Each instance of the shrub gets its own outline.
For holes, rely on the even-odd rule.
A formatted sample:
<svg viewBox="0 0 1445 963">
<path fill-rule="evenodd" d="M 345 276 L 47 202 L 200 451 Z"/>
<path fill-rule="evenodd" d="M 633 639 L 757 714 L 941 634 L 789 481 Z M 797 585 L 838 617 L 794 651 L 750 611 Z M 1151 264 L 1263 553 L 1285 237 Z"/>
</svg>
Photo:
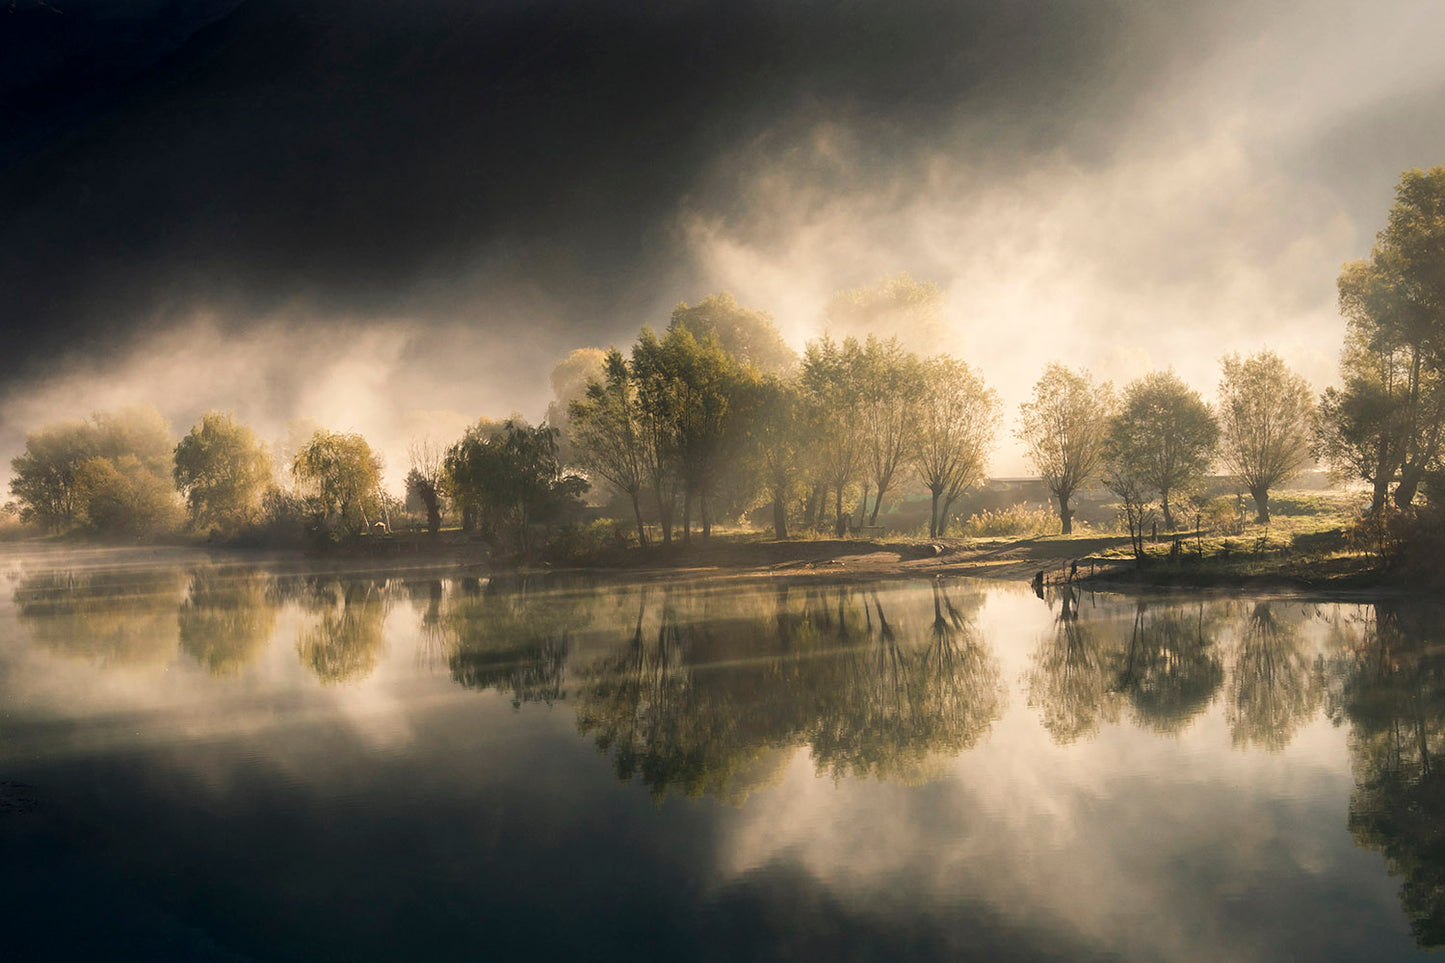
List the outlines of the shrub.
<svg viewBox="0 0 1445 963">
<path fill-rule="evenodd" d="M 961 525 L 961 533 L 967 537 L 1032 536 L 1058 534 L 1060 530 L 1059 519 L 1055 514 L 1046 508 L 1030 506 L 1025 502 L 997 510 L 986 510 L 971 516 Z"/>
<path fill-rule="evenodd" d="M 546 559 L 553 564 L 570 565 L 585 565 L 628 546 L 632 541 L 632 534 L 626 526 L 612 519 L 601 519 L 588 523 L 574 523 L 561 526 L 553 531 L 546 547 Z"/>
<path fill-rule="evenodd" d="M 1201 526 L 1208 531 L 1227 536 L 1239 535 L 1243 528 L 1242 520 L 1237 499 L 1233 496 L 1220 496 L 1208 501 L 1203 508 Z M 1271 510 L 1273 510 L 1273 500 L 1271 500 Z"/>
</svg>

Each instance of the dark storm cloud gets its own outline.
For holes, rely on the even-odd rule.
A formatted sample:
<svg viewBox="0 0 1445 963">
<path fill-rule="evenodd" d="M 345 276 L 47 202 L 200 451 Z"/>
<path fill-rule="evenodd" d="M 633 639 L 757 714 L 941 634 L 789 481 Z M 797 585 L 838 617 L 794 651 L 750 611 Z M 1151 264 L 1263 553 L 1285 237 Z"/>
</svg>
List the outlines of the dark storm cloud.
<svg viewBox="0 0 1445 963">
<path fill-rule="evenodd" d="M 1151 78 L 1205 48 L 1212 29 L 1189 10 L 1102 3 L 344 3 L 286 0 L 178 4 L 56 1 L 0 11 L 9 63 L 0 102 L 13 105 L 0 146 L 0 312 L 15 336 L 0 371 L 5 379 L 44 371 L 58 354 L 91 356 L 207 309 L 231 327 L 303 300 L 315 314 L 475 321 L 495 329 L 553 322 L 560 342 L 625 337 L 645 314 L 691 293 L 694 267 L 682 250 L 675 214 L 682 203 L 728 213 L 746 187 L 710 174 L 718 157 L 742 150 L 783 151 L 817 120 L 842 120 L 859 133 L 868 163 L 881 168 L 962 124 L 985 129 L 978 155 L 999 164 L 1024 153 L 1067 147 L 1084 163 L 1105 162 L 1111 129 Z"/>
</svg>

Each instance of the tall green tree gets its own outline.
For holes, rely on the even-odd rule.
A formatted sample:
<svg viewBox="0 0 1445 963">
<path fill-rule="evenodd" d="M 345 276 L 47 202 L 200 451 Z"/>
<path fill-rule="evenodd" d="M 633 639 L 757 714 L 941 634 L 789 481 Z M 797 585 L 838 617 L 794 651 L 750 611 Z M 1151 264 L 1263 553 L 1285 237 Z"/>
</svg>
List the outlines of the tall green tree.
<svg viewBox="0 0 1445 963">
<path fill-rule="evenodd" d="M 1262 352 L 1245 359 L 1233 354 L 1222 359 L 1223 376 L 1219 386 L 1220 456 L 1226 467 L 1235 474 L 1254 499 L 1259 523 L 1269 522 L 1268 492 L 1295 475 L 1308 463 L 1310 436 L 1314 420 L 1314 396 L 1306 379 L 1290 370 L 1273 352 Z"/>
<path fill-rule="evenodd" d="M 572 401 L 568 410 L 575 455 L 580 465 L 588 472 L 603 479 L 616 491 L 628 499 L 633 511 L 640 545 L 645 547 L 648 542 L 641 506 L 642 494 L 649 481 L 649 461 L 637 387 L 627 361 L 615 347 L 604 356 L 603 378 L 590 380 L 583 397 Z"/>
<path fill-rule="evenodd" d="M 1032 399 L 1021 406 L 1017 435 L 1027 445 L 1027 455 L 1057 503 L 1062 534 L 1071 534 L 1073 513 L 1070 502 L 1074 494 L 1099 477 L 1103 467 L 1107 426 L 1116 404 L 1110 384 L 1095 385 L 1087 372 L 1075 372 L 1060 364 L 1051 363 L 1035 386 Z"/>
<path fill-rule="evenodd" d="M 198 529 L 217 528 L 231 532 L 255 516 L 260 508 L 262 496 L 272 476 L 271 460 L 266 450 L 249 427 L 238 423 L 228 413 L 208 412 L 179 442 L 174 449 L 172 473 L 176 486 L 186 499 L 191 526 Z"/>
<path fill-rule="evenodd" d="M 864 473 L 866 461 L 865 432 L 862 415 L 863 349 L 852 336 L 838 343 L 825 335 L 806 345 L 801 380 L 802 388 L 806 394 L 816 435 L 816 464 L 819 478 L 825 489 L 833 491 L 835 499 L 835 535 L 842 536 L 848 523 L 844 508 L 845 493 Z"/>
<path fill-rule="evenodd" d="M 1403 173 L 1386 228 L 1379 235 L 1369 258 L 1345 264 L 1338 282 L 1341 310 L 1349 327 L 1341 360 L 1342 388 L 1328 390 L 1321 401 L 1321 421 L 1315 449 L 1338 470 L 1354 474 L 1372 484 L 1374 509 L 1382 507 L 1394 483 L 1393 501 L 1401 508 L 1411 506 L 1427 474 L 1439 465 L 1445 440 L 1445 279 L 1445 166 L 1425 171 L 1413 170 Z"/>
<path fill-rule="evenodd" d="M 953 502 L 969 488 L 981 481 L 1000 418 L 1000 404 L 997 394 L 964 362 L 946 355 L 938 355 L 924 361 L 918 424 L 918 443 L 914 456 L 914 463 L 920 480 L 931 493 L 929 534 L 932 538 L 946 535 L 948 515 Z"/>
<path fill-rule="evenodd" d="M 681 484 L 684 542 L 690 542 L 694 504 L 699 510 L 704 538 L 710 536 L 712 521 L 711 502 L 722 466 L 721 459 L 729 433 L 730 396 L 739 373 L 733 358 L 712 337 L 700 342 L 684 327 L 675 327 L 659 340 L 651 330 L 645 328 L 633 350 L 632 365 L 645 427 L 654 440 L 659 509 L 669 492 L 665 492 L 665 463 Z M 664 541 L 669 540 L 668 526 L 664 521 Z"/>
<path fill-rule="evenodd" d="M 1127 386 L 1120 411 L 1110 422 L 1108 443 L 1109 457 L 1124 475 L 1141 480 L 1158 494 L 1165 527 L 1174 529 L 1173 497 L 1201 482 L 1215 457 L 1220 429 L 1208 405 L 1170 370 L 1151 373 Z"/>
<path fill-rule="evenodd" d="M 804 400 L 796 380 L 767 376 L 759 379 L 748 379 L 743 383 L 740 395 L 743 427 L 748 436 L 745 451 L 745 468 L 757 476 L 770 502 L 775 539 L 788 538 L 788 503 L 801 478 L 809 441 Z"/>
</svg>

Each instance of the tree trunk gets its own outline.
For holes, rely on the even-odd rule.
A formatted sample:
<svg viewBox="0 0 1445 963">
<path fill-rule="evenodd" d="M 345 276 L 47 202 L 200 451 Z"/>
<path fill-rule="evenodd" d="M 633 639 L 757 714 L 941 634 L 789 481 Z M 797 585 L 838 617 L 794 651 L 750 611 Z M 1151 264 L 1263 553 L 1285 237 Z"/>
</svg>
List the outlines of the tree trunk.
<svg viewBox="0 0 1445 963">
<path fill-rule="evenodd" d="M 941 538 L 946 537 L 948 522 L 948 518 L 951 507 L 955 499 L 952 497 L 948 497 L 943 500 L 942 513 L 939 520 L 937 537 Z"/>
<path fill-rule="evenodd" d="M 691 515 L 693 499 L 691 491 L 684 489 L 683 499 L 682 542 L 684 546 L 690 546 L 691 542 Z"/>
<path fill-rule="evenodd" d="M 775 532 L 775 539 L 784 540 L 788 538 L 787 525 L 787 514 L 785 500 L 781 493 L 775 493 L 773 500 L 773 520 Z"/>
<path fill-rule="evenodd" d="M 875 500 L 871 514 L 869 524 L 876 526 L 882 499 L 887 487 L 886 483 L 880 482 L 875 498 Z"/>
<path fill-rule="evenodd" d="M 938 537 L 938 511 L 941 491 L 931 490 L 931 498 L 930 519 L 929 534 L 930 538 Z"/>
<path fill-rule="evenodd" d="M 705 541 L 710 540 L 712 522 L 708 499 L 705 493 L 699 495 L 699 507 L 702 517 L 702 536 Z"/>
<path fill-rule="evenodd" d="M 1072 532 L 1072 521 L 1073 513 L 1069 506 L 1069 494 L 1059 494 L 1057 498 L 1059 509 L 1059 515 L 1061 522 L 1061 534 L 1069 536 Z"/>
<path fill-rule="evenodd" d="M 662 531 L 662 544 L 669 547 L 672 543 L 672 521 L 673 503 L 671 497 L 664 497 L 663 489 L 660 485 L 654 491 L 658 507 L 659 520 Z"/>
<path fill-rule="evenodd" d="M 1396 506 L 1401 509 L 1409 508 L 1417 492 L 1424 475 L 1423 463 L 1419 463 L 1405 466 L 1402 470 L 1400 480 L 1395 490 L 1394 499 Z"/>
<path fill-rule="evenodd" d="M 1370 509 L 1371 514 L 1377 513 L 1384 508 L 1388 497 L 1388 477 L 1382 473 L 1376 479 L 1373 485 L 1372 498 Z"/>
<path fill-rule="evenodd" d="M 1257 510 L 1256 522 L 1260 524 L 1268 524 L 1270 520 L 1268 501 L 1268 487 L 1257 487 L 1250 490 L 1251 495 L 1255 502 Z"/>
<path fill-rule="evenodd" d="M 441 516 L 439 500 L 434 493 L 429 498 L 425 499 L 428 521 L 427 519 L 428 530 L 429 534 L 433 536 L 438 535 L 441 524 Z"/>
<path fill-rule="evenodd" d="M 1161 504 L 1164 523 L 1167 531 L 1173 531 L 1175 527 L 1170 507 L 1168 490 L 1160 490 Z"/>
<path fill-rule="evenodd" d="M 843 494 L 843 486 L 840 484 L 837 488 L 835 496 L 835 532 L 836 536 L 841 538 L 844 534 L 845 530 L 845 518 L 843 512 L 842 502 Z"/>
<path fill-rule="evenodd" d="M 825 501 L 826 489 L 820 484 L 814 483 L 809 494 L 804 515 L 805 526 L 815 531 L 819 525 L 819 521 Z"/>
<path fill-rule="evenodd" d="M 636 521 L 640 547 L 646 548 L 648 543 L 644 523 L 641 515 L 639 497 L 639 492 L 635 489 L 629 493 L 630 495 Z"/>
<path fill-rule="evenodd" d="M 859 527 L 861 528 L 865 523 L 867 515 L 867 509 L 869 485 L 865 480 L 860 504 L 859 519 Z"/>
</svg>

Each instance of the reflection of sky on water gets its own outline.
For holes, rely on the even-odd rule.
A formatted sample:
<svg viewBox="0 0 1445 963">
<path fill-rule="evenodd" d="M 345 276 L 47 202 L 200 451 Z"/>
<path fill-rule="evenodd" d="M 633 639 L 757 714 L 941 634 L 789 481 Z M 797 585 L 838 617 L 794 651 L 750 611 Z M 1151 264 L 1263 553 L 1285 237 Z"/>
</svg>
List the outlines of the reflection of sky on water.
<svg viewBox="0 0 1445 963">
<path fill-rule="evenodd" d="M 1352 750 L 1351 683 L 1369 660 L 1372 607 L 1270 601 L 1268 623 L 1251 601 L 1078 600 L 1078 625 L 1089 625 L 1111 682 L 1043 685 L 1039 672 L 1073 670 L 1048 646 L 1076 639 L 1055 597 L 1048 606 L 1018 585 L 953 582 L 852 587 L 674 588 L 536 580 L 492 586 L 448 578 L 265 576 L 241 567 L 153 571 L 98 562 L 104 593 L 85 613 L 20 611 L 33 563 L 0 605 L 0 776 L 36 786 L 40 811 L 2 829 L 19 837 L 39 892 L 75 886 L 103 911 L 70 937 L 91 950 L 122 922 L 255 956 L 393 957 L 415 949 L 419 932 L 439 955 L 621 954 L 632 948 L 706 956 L 807 955 L 1177 959 L 1385 958 L 1413 951 L 1397 878 L 1351 838 Z M 138 647 L 93 646 L 126 633 L 56 641 L 57 621 L 87 629 L 137 609 L 157 637 Z M 1063 735 L 1044 721 L 1092 715 L 1042 704 L 1050 692 L 1097 700 L 1096 727 Z M 932 641 L 941 614 L 952 649 L 972 656 L 944 662 Z M 55 916 L 36 894 L 24 910 L 39 925 Z M 1180 626 L 1208 626 L 1204 650 Z M 107 902 L 122 880 L 131 910 Z M 621 783 L 623 743 L 638 759 Z M 964 699 L 940 700 L 940 678 Z M 905 765 L 885 752 L 906 741 Z"/>
</svg>

